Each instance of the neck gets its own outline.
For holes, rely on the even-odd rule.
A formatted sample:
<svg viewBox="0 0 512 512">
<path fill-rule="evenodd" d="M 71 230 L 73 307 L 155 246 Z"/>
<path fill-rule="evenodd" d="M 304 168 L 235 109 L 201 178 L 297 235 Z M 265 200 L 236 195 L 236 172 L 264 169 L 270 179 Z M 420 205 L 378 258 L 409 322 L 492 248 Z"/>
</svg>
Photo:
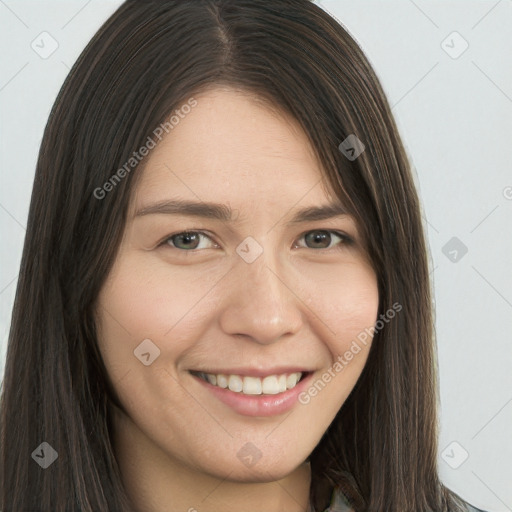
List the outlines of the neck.
<svg viewBox="0 0 512 512">
<path fill-rule="evenodd" d="M 268 482 L 242 482 L 214 476 L 190 467 L 163 451 L 154 443 L 121 411 L 114 406 L 114 448 L 125 488 L 136 512 L 238 512 L 242 511 L 247 512 L 283 512 L 307 512 L 308 508 L 311 479 L 310 463 L 305 462 L 284 478 Z"/>
</svg>

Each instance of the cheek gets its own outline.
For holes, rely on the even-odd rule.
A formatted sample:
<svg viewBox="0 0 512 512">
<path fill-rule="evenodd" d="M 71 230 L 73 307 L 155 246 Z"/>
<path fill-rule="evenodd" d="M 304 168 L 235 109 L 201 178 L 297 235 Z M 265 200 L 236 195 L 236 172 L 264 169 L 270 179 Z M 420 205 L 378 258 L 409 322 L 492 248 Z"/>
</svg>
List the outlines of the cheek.
<svg viewBox="0 0 512 512">
<path fill-rule="evenodd" d="M 140 364 L 134 357 L 133 351 L 146 339 L 153 340 L 163 349 L 161 360 L 175 361 L 191 346 L 199 334 L 198 330 L 204 324 L 205 312 L 215 310 L 215 303 L 208 293 L 223 274 L 212 272 L 200 272 L 195 265 L 183 266 L 177 271 L 169 271 L 169 265 L 161 262 L 148 264 L 148 257 L 144 254 L 132 254 L 118 259 L 100 293 L 98 300 L 98 325 L 100 350 L 106 363 L 116 378 L 123 377 L 131 366 L 138 368 Z"/>
<path fill-rule="evenodd" d="M 316 418 L 319 424 L 328 425 L 332 421 L 354 387 L 362 372 L 367 360 L 372 341 L 372 329 L 376 322 L 379 305 L 377 278 L 371 267 L 360 263 L 346 266 L 340 272 L 331 274 L 330 278 L 321 280 L 321 276 L 316 276 L 316 280 L 322 284 L 321 294 L 318 287 L 316 293 L 310 293 L 309 301 L 311 306 L 315 305 L 315 312 L 320 318 L 318 334 L 329 353 L 325 366 L 313 376 L 308 386 L 299 396 L 299 401 L 310 416 Z"/>
<path fill-rule="evenodd" d="M 368 346 L 372 338 L 363 335 L 368 333 L 369 329 L 374 326 L 377 316 L 379 303 L 377 285 L 372 281 L 368 280 L 368 282 L 360 282 L 359 285 L 352 288 L 348 288 L 339 294 L 339 301 L 336 306 L 331 309 L 329 320 L 333 324 L 336 334 L 333 341 L 330 345 L 330 352 L 338 355 L 347 351 L 355 340 L 359 339 L 364 336 Z M 362 348 L 366 348 L 365 344 Z"/>
<path fill-rule="evenodd" d="M 370 266 L 359 261 L 347 262 L 343 265 L 326 270 L 321 268 L 300 274 L 308 278 L 302 278 L 301 295 L 311 311 L 318 319 L 315 323 L 320 326 L 319 335 L 333 356 L 345 352 L 356 337 L 374 325 L 377 318 L 379 303 L 378 287 L 376 274 Z"/>
</svg>

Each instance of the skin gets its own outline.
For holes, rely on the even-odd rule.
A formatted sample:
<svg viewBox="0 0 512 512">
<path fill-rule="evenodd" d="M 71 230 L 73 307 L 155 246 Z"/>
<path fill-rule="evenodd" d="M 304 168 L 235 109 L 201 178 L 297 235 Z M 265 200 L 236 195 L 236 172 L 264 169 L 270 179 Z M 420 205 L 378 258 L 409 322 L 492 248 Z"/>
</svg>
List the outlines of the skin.
<svg viewBox="0 0 512 512">
<path fill-rule="evenodd" d="M 100 350 L 115 390 L 128 415 L 113 406 L 115 422 L 115 450 L 127 491 L 138 511 L 258 512 L 307 511 L 311 475 L 308 458 L 356 383 L 367 360 L 371 341 L 306 405 L 296 402 L 289 412 L 268 417 L 243 416 L 221 402 L 187 371 L 196 368 L 296 366 L 312 369 L 314 382 L 332 367 L 338 355 L 345 353 L 361 331 L 375 324 L 378 308 L 377 278 L 367 259 L 355 220 L 348 215 L 320 221 L 286 224 L 298 208 L 322 205 L 333 201 L 307 138 L 295 120 L 264 107 L 250 95 L 227 88 L 215 88 L 196 96 L 198 104 L 151 152 L 130 206 L 124 237 L 114 265 L 98 297 L 97 312 Z M 207 218 L 165 214 L 133 215 L 136 211 L 153 203 L 174 198 L 224 203 L 235 211 L 233 223 Z M 143 339 L 151 339 L 161 354 L 147 367 L 132 353 Z M 241 258 L 235 249 L 250 235 L 264 250 L 252 264 Z M 334 234 L 322 245 L 303 235 L 321 230 L 340 230 L 355 241 L 348 245 Z M 242 463 L 236 453 L 249 441 L 262 456 L 251 468 Z M 189 242 L 168 237 L 188 230 L 203 231 L 207 234 Z"/>
</svg>

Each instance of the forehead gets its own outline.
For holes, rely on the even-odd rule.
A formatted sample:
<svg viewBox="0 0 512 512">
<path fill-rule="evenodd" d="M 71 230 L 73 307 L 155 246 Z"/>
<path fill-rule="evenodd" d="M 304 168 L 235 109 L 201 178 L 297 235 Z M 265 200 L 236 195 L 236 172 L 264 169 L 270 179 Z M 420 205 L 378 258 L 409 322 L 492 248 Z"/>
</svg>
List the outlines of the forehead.
<svg viewBox="0 0 512 512">
<path fill-rule="evenodd" d="M 309 203 L 329 197 L 324 177 L 309 140 L 297 121 L 283 112 L 273 109 L 248 93 L 225 88 L 218 88 L 194 96 L 197 104 L 157 145 L 148 156 L 137 189 L 136 202 L 161 200 L 165 195 L 176 195 L 203 200 L 228 201 L 240 203 L 241 207 L 277 197 L 297 202 L 306 195 Z"/>
</svg>

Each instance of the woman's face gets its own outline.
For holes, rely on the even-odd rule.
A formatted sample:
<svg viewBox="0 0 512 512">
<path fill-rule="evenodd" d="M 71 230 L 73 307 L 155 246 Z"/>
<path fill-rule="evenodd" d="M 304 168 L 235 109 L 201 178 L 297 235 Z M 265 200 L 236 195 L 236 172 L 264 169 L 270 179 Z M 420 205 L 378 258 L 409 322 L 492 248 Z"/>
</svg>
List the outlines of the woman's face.
<svg viewBox="0 0 512 512">
<path fill-rule="evenodd" d="M 153 449 L 147 452 L 193 471 L 237 481 L 268 481 L 286 476 L 304 462 L 319 441 L 354 386 L 364 366 L 371 342 L 353 349 L 357 335 L 375 324 L 379 307 L 376 275 L 367 261 L 354 219 L 343 213 L 323 219 L 303 213 L 336 202 L 325 191 L 324 179 L 305 135 L 293 120 L 275 115 L 244 94 L 228 89 L 214 89 L 195 97 L 197 104 L 151 152 L 129 211 L 124 237 L 112 270 L 100 293 L 97 312 L 100 350 L 118 397 L 128 414 L 126 424 Z M 186 213 L 184 203 L 196 205 Z"/>
</svg>

